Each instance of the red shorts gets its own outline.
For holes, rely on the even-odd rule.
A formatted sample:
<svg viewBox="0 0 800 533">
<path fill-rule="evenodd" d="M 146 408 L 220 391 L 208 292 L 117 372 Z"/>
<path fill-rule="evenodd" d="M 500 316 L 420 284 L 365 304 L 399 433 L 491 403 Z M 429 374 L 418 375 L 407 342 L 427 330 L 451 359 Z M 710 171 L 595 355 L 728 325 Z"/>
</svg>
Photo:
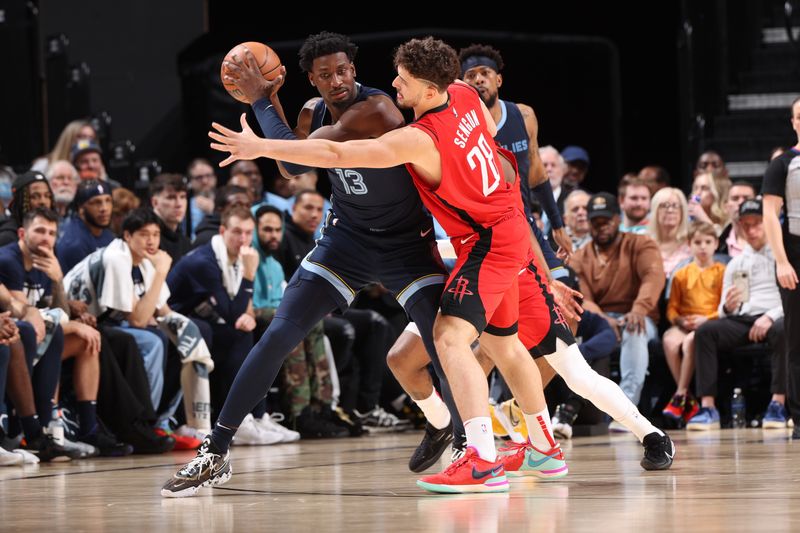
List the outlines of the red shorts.
<svg viewBox="0 0 800 533">
<path fill-rule="evenodd" d="M 493 335 L 508 336 L 516 333 L 519 313 L 519 275 L 533 256 L 529 244 L 529 229 L 522 213 L 515 213 L 511 217 L 481 231 L 451 240 L 457 255 L 455 267 L 451 273 L 442 296 L 441 305 L 442 314 L 461 318 L 472 324 L 480 334 L 484 331 Z"/>
<path fill-rule="evenodd" d="M 556 340 L 560 339 L 569 345 L 575 342 L 570 329 L 544 280 L 544 274 L 540 274 L 537 263 L 532 261 L 526 270 L 519 275 L 519 339 L 535 358 L 556 352 Z"/>
</svg>

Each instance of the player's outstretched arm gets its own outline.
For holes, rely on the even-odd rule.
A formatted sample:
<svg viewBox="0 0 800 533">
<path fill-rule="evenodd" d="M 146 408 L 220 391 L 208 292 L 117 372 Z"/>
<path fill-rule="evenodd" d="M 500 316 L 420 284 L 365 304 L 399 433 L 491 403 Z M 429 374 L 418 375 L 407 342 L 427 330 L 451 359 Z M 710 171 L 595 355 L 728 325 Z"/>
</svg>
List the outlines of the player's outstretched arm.
<svg viewBox="0 0 800 533">
<path fill-rule="evenodd" d="M 242 132 L 237 132 L 216 123 L 211 124 L 215 130 L 208 133 L 209 137 L 215 141 L 210 145 L 213 149 L 231 154 L 219 164 L 224 167 L 238 160 L 250 160 L 263 157 L 323 168 L 347 167 L 386 168 L 406 163 L 415 163 L 422 162 L 426 168 L 425 156 L 433 146 L 427 135 L 415 129 L 403 128 L 389 132 L 377 139 L 363 140 L 355 140 L 341 143 L 318 139 L 310 139 L 299 141 L 291 141 L 264 139 L 256 136 L 247 123 L 245 114 L 241 115 Z"/>
</svg>

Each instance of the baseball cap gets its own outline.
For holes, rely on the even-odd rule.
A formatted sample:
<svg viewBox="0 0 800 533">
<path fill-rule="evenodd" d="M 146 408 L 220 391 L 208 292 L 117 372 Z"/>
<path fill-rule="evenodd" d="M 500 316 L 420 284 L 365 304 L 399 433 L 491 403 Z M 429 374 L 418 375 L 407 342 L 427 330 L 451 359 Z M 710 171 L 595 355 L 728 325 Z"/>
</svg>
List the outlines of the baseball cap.
<svg viewBox="0 0 800 533">
<path fill-rule="evenodd" d="M 763 212 L 762 207 L 762 201 L 758 198 L 745 200 L 740 206 L 739 211 L 739 217 L 749 215 L 755 215 L 762 216 Z"/>
<path fill-rule="evenodd" d="M 91 140 L 85 139 L 81 139 L 73 145 L 71 152 L 71 161 L 74 165 L 76 159 L 80 156 L 86 153 L 92 152 L 96 152 L 97 154 L 102 155 L 102 150 L 99 145 L 95 142 Z"/>
<path fill-rule="evenodd" d="M 588 153 L 585 149 L 579 146 L 571 145 L 566 147 L 561 151 L 561 155 L 566 162 L 570 163 L 578 161 L 582 161 L 589 165 L 590 161 Z"/>
<path fill-rule="evenodd" d="M 85 180 L 78 185 L 74 199 L 74 205 L 79 208 L 89 200 L 97 196 L 104 195 L 111 195 L 111 188 L 106 184 L 97 180 Z"/>
<path fill-rule="evenodd" d="M 601 192 L 591 196 L 588 202 L 587 211 L 588 219 L 591 220 L 598 217 L 610 218 L 614 215 L 620 215 L 620 210 L 615 196 L 606 192 Z"/>
</svg>

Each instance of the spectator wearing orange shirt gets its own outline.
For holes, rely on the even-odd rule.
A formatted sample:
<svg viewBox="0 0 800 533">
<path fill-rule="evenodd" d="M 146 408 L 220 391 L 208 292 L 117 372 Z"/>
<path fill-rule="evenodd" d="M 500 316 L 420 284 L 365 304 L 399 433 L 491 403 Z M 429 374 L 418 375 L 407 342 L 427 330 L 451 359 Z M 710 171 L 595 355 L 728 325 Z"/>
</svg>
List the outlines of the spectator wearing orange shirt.
<svg viewBox="0 0 800 533">
<path fill-rule="evenodd" d="M 687 421 L 699 411 L 698 403 L 688 390 L 694 371 L 694 332 L 700 325 L 709 320 L 718 318 L 718 308 L 720 300 L 725 266 L 713 260 L 713 256 L 718 244 L 715 227 L 708 223 L 701 222 L 693 225 L 688 234 L 693 261 L 675 272 L 672 282 L 667 309 L 667 317 L 672 327 L 663 334 L 663 347 L 668 365 L 677 387 L 671 401 L 663 411 L 665 417 L 674 421 L 678 426 Z"/>
</svg>

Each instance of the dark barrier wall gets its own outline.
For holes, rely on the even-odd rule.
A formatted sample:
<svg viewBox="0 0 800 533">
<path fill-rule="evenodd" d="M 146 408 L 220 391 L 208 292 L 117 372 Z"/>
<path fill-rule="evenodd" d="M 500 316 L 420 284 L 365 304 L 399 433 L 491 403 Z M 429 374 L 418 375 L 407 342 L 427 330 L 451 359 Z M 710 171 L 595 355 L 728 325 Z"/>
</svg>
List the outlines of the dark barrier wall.
<svg viewBox="0 0 800 533">
<path fill-rule="evenodd" d="M 315 93 L 301 80 L 295 50 L 307 34 L 326 29 L 360 36 L 359 79 L 390 91 L 392 49 L 414 28 L 446 28 L 441 35 L 458 46 L 484 40 L 500 47 L 508 65 L 502 97 L 531 104 L 540 117 L 540 142 L 561 148 L 568 143 L 580 144 L 588 149 L 593 160 L 590 189 L 612 188 L 622 173 L 657 161 L 676 172 L 680 155 L 676 63 L 678 6 L 668 2 L 649 7 L 647 15 L 630 12 L 634 5 L 535 3 L 523 13 L 512 8 L 498 10 L 489 5 L 468 13 L 448 3 L 423 14 L 409 9 L 388 16 L 369 13 L 370 26 L 355 22 L 349 11 L 358 5 L 322 10 L 305 6 L 295 8 L 297 16 L 287 16 L 284 5 L 279 18 L 266 2 L 238 5 L 230 2 L 191 0 L 116 2 L 89 0 L 80 3 L 45 0 L 39 4 L 42 36 L 55 33 L 69 34 L 71 62 L 85 61 L 90 67 L 91 112 L 109 111 L 114 119 L 112 129 L 114 140 L 131 139 L 137 146 L 137 158 L 159 158 L 167 169 L 181 170 L 188 158 L 205 149 L 208 119 L 218 117 L 228 123 L 241 108 L 221 92 L 215 81 L 222 55 L 236 42 L 255 40 L 290 43 L 280 52 L 290 71 L 284 95 L 292 121 L 301 102 Z M 0 144 L 6 158 L 20 166 L 46 147 L 33 145 L 43 136 L 35 82 L 3 85 L 2 124 L 26 122 L 16 130 L 0 127 Z M 23 71 L 34 59 L 16 57 L 14 70 L 5 51 L 0 56 L 4 72 Z M 0 23 L 0 45 L 9 36 Z M 21 0 L 0 0 L 0 6 L 9 2 L 26 3 Z"/>
</svg>

